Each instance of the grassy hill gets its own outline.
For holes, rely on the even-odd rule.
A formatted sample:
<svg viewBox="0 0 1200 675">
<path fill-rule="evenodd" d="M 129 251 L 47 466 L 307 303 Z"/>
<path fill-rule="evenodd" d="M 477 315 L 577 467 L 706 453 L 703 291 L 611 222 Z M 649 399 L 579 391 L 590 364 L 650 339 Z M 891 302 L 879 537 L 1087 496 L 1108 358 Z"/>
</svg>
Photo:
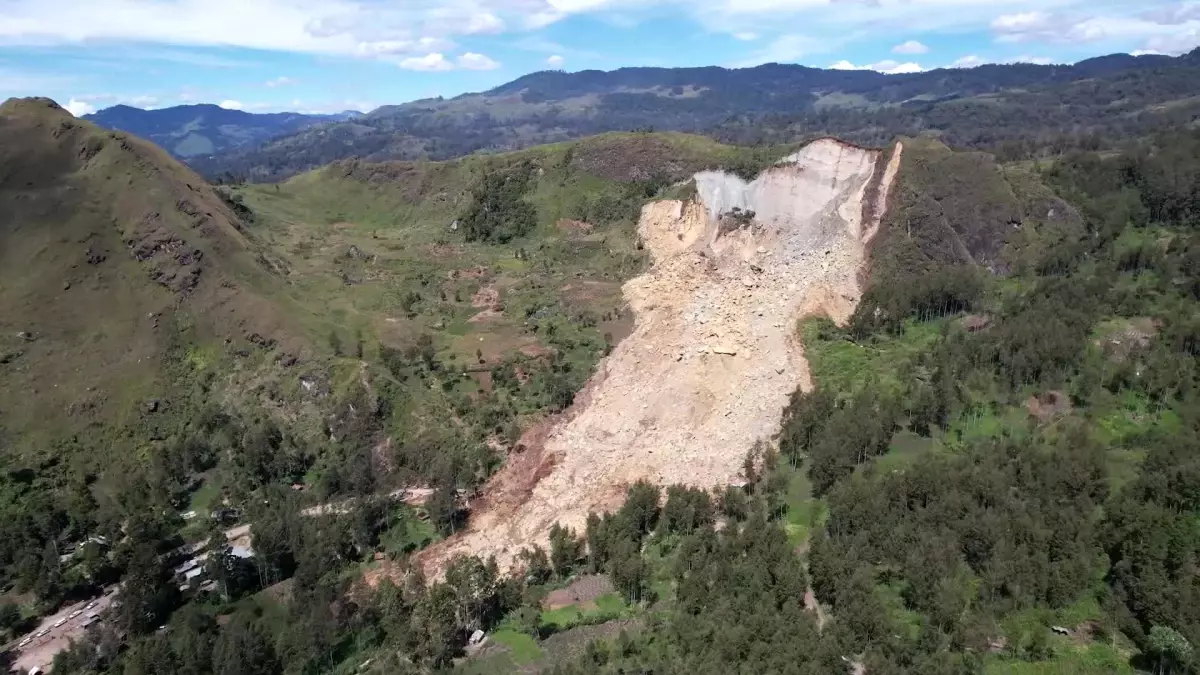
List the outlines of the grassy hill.
<svg viewBox="0 0 1200 675">
<path fill-rule="evenodd" d="M 0 378 L 0 438 L 7 457 L 62 457 L 61 445 L 74 443 L 96 452 L 91 461 L 134 453 L 163 417 L 184 413 L 181 385 L 215 375 L 236 359 L 243 378 L 265 365 L 266 352 L 305 353 L 306 339 L 290 329 L 286 312 L 262 294 L 280 283 L 280 270 L 231 206 L 207 183 L 149 143 L 78 120 L 45 99 L 11 100 L 0 107 L 0 262 Z M 248 351 L 239 361 L 236 350 Z"/>
</svg>

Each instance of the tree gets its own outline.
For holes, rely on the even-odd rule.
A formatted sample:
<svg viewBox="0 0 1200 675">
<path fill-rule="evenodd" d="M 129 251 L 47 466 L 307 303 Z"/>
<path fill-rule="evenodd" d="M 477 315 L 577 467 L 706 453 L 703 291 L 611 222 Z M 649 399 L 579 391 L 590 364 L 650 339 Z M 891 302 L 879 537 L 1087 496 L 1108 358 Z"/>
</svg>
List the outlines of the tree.
<svg viewBox="0 0 1200 675">
<path fill-rule="evenodd" d="M 555 576 L 561 579 L 568 576 L 577 562 L 580 556 L 582 544 L 574 531 L 555 522 L 549 533 L 550 549 L 550 565 Z"/>
<path fill-rule="evenodd" d="M 532 586 L 545 584 L 554 573 L 545 549 L 535 544 L 532 548 L 523 548 L 517 557 L 519 565 L 523 568 L 523 575 L 525 583 Z"/>
<path fill-rule="evenodd" d="M 150 543 L 132 542 L 123 554 L 125 571 L 123 584 L 117 604 L 117 616 L 119 625 L 124 629 L 135 634 L 149 633 L 160 626 L 162 622 L 178 604 L 178 590 L 163 562 Z"/>
<path fill-rule="evenodd" d="M 224 627 L 213 648 L 213 671 L 215 675 L 276 675 L 282 672 L 282 666 L 269 639 L 250 614 L 242 612 L 235 615 L 231 621 Z"/>
<path fill-rule="evenodd" d="M 21 613 L 19 607 L 14 603 L 9 601 L 0 602 L 0 630 L 5 631 L 13 630 L 21 623 L 22 619 Z"/>
<path fill-rule="evenodd" d="M 504 171 L 488 170 L 474 187 L 471 204 L 460 219 L 466 240 L 497 244 L 504 244 L 533 230 L 538 222 L 536 208 L 523 197 L 531 187 L 534 168 L 531 162 L 526 162 L 510 170 Z"/>
<path fill-rule="evenodd" d="M 653 531 L 656 525 L 659 513 L 660 489 L 644 480 L 640 480 L 629 488 L 626 501 L 618 513 L 618 518 L 631 534 L 639 538 Z"/>
<path fill-rule="evenodd" d="M 168 633 L 172 650 L 176 656 L 177 668 L 176 675 L 206 675 L 212 672 L 213 647 L 219 632 L 219 628 L 214 618 L 193 603 L 184 606 L 172 616 Z"/>
<path fill-rule="evenodd" d="M 460 519 L 457 497 L 457 491 L 455 485 L 450 479 L 437 483 L 425 506 L 431 522 L 443 536 L 451 534 L 457 529 Z"/>
<path fill-rule="evenodd" d="M 471 631 L 484 627 L 497 612 L 498 608 L 497 598 L 499 583 L 499 574 L 496 562 L 493 557 L 485 562 L 474 556 L 459 556 L 452 561 L 446 571 L 446 585 L 453 589 L 458 603 L 457 624 L 466 630 Z"/>
<path fill-rule="evenodd" d="M 609 564 L 609 573 L 616 588 L 630 604 L 636 604 L 642 600 L 648 576 L 648 570 L 645 562 L 641 557 L 639 549 L 629 540 L 622 540 L 617 545 Z"/>
<path fill-rule="evenodd" d="M 416 640 L 415 655 L 430 666 L 436 668 L 446 665 L 459 651 L 462 632 L 457 622 L 458 601 L 454 589 L 445 584 L 435 584 L 415 607 L 411 617 L 412 630 Z"/>
<path fill-rule="evenodd" d="M 1155 675 L 1169 675 L 1173 672 L 1182 672 L 1191 661 L 1193 650 L 1189 642 L 1177 631 L 1167 626 L 1156 625 L 1151 628 L 1147 637 L 1147 651 L 1155 660 Z"/>
<path fill-rule="evenodd" d="M 166 636 L 161 634 L 153 634 L 134 643 L 124 657 L 123 662 L 123 675 L 174 675 L 180 671 L 180 662 L 171 647 Z"/>
<path fill-rule="evenodd" d="M 234 555 L 231 547 L 228 542 L 224 542 L 211 552 L 205 564 L 205 569 L 209 578 L 216 582 L 221 590 L 228 599 L 234 600 L 240 598 L 244 594 L 258 589 L 259 575 L 255 565 L 251 560 Z"/>
</svg>

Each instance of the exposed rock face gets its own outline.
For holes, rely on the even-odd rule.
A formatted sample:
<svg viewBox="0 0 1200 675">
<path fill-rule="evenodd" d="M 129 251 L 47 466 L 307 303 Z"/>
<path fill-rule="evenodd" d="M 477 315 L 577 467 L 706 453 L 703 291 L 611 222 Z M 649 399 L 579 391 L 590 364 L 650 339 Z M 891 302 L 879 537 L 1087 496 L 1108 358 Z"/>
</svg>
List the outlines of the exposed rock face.
<svg viewBox="0 0 1200 675">
<path fill-rule="evenodd" d="M 797 387 L 811 387 L 808 367 L 795 331 L 798 319 L 820 312 L 840 322 L 849 318 L 860 295 L 859 281 L 867 237 L 875 231 L 899 158 L 899 145 L 886 169 L 880 153 L 825 139 L 810 144 L 749 183 L 729 174 L 708 171 L 696 175 L 697 202 L 662 201 L 645 206 L 638 230 L 654 262 L 649 272 L 625 284 L 624 293 L 636 316 L 636 329 L 604 360 L 571 411 L 513 457 L 487 489 L 466 532 L 431 550 L 424 559 L 428 571 L 436 573 L 454 553 L 494 554 L 505 568 L 524 545 L 543 544 L 554 521 L 582 530 L 588 513 L 618 508 L 628 485 L 642 478 L 661 485 L 680 483 L 708 488 L 738 482 L 745 454 L 756 440 L 770 440 L 777 434 L 786 400 Z M 733 227 L 725 216 L 738 208 Z"/>
</svg>

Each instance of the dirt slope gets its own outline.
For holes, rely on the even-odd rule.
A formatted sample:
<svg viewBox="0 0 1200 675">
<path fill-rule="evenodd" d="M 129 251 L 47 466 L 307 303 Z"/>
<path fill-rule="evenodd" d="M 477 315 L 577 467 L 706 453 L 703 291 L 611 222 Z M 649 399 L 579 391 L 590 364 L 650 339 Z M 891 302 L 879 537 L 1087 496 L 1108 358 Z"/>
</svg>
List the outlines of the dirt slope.
<svg viewBox="0 0 1200 675">
<path fill-rule="evenodd" d="M 899 161 L 899 145 L 887 167 L 880 153 L 826 139 L 811 143 L 750 183 L 720 172 L 696 174 L 697 200 L 656 202 L 644 208 L 638 231 L 654 261 L 649 272 L 625 284 L 624 293 L 636 316 L 636 329 L 604 360 L 570 412 L 524 443 L 527 450 L 514 456 L 486 489 L 466 532 L 429 551 L 422 561 L 433 574 L 455 553 L 493 554 L 506 567 L 523 545 L 543 542 L 555 520 L 582 530 L 588 512 L 617 508 L 628 485 L 640 479 L 709 487 L 738 482 L 745 453 L 757 439 L 770 440 L 778 431 L 782 408 L 796 387 L 811 387 L 807 365 L 796 335 L 796 321 L 809 314 L 824 313 L 841 322 L 849 317 L 859 296 L 866 237 L 874 231 Z"/>
</svg>

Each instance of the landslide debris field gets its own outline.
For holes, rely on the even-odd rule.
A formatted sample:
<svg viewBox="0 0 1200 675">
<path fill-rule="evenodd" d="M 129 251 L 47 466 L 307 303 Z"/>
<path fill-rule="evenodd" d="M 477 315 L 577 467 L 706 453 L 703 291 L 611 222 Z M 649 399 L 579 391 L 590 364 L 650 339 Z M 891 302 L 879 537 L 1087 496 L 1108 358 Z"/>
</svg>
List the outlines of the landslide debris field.
<svg viewBox="0 0 1200 675">
<path fill-rule="evenodd" d="M 742 463 L 754 439 L 768 441 L 777 433 L 787 397 L 798 387 L 811 388 L 807 365 L 796 332 L 798 319 L 822 313 L 839 322 L 848 318 L 858 299 L 867 241 L 878 225 L 903 150 L 898 144 L 889 159 L 882 153 L 824 138 L 809 144 L 748 183 L 732 174 L 708 170 L 694 175 L 694 198 L 653 202 L 643 209 L 637 231 L 653 261 L 648 271 L 623 285 L 623 294 L 634 314 L 634 330 L 599 366 L 570 411 L 529 432 L 497 476 L 485 488 L 466 531 L 430 549 L 422 558 L 427 571 L 436 572 L 455 554 L 495 555 L 502 566 L 510 565 L 522 547 L 543 542 L 555 521 L 582 531 L 588 512 L 616 509 L 628 485 L 643 478 L 662 485 L 681 483 L 708 488 L 742 481 Z"/>
</svg>

